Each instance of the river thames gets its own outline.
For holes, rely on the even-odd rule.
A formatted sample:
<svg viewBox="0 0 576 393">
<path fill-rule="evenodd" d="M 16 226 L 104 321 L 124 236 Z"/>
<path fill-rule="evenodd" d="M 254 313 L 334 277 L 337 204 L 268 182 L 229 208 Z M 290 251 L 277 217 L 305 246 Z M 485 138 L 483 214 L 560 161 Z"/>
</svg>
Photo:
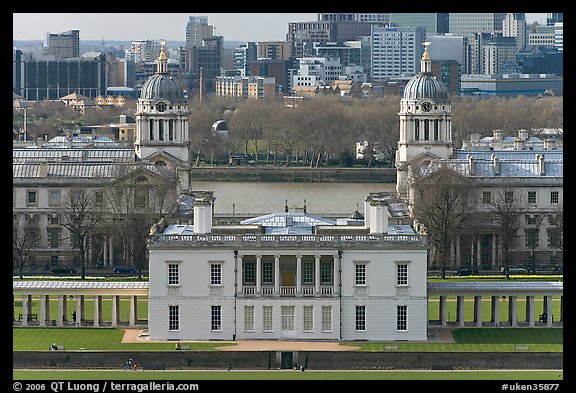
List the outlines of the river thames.
<svg viewBox="0 0 576 393">
<path fill-rule="evenodd" d="M 308 213 L 322 215 L 336 215 L 347 217 L 356 210 L 363 212 L 364 208 L 364 201 L 370 192 L 395 192 L 396 183 L 343 183 L 321 182 L 231 182 L 207 181 L 193 181 L 192 187 L 194 191 L 213 191 L 216 199 L 214 205 L 214 214 L 237 214 L 242 216 L 257 215 L 284 211 L 286 200 L 290 209 L 295 207 L 302 208 L 305 200 Z"/>
</svg>

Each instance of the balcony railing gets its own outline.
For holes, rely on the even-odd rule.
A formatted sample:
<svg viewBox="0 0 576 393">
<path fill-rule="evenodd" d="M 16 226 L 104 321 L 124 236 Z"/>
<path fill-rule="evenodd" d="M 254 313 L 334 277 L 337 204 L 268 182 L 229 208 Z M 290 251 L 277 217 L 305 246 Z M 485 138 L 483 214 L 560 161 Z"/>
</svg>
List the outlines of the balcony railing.
<svg viewBox="0 0 576 393">
<path fill-rule="evenodd" d="M 275 287 L 271 286 L 260 286 L 260 292 L 258 293 L 256 286 L 252 285 L 242 286 L 241 295 L 246 296 L 316 296 L 317 294 L 314 286 L 302 286 L 299 293 L 296 286 L 279 286 L 279 292 L 275 292 Z M 335 293 L 333 286 L 324 286 L 326 285 L 320 287 L 319 295 L 324 296 L 333 296 Z"/>
<path fill-rule="evenodd" d="M 240 248 L 245 247 L 275 248 L 279 247 L 286 248 L 318 247 L 323 248 L 362 248 L 368 246 L 372 248 L 389 248 L 408 247 L 412 248 L 417 247 L 426 248 L 426 238 L 418 235 L 398 235 L 380 234 L 358 235 L 276 235 L 254 234 L 231 234 L 227 235 L 211 234 L 196 234 L 188 235 L 173 234 L 171 235 L 154 235 L 150 237 L 150 246 L 160 248 L 172 244 L 184 244 L 188 247 L 210 247 L 223 246 Z"/>
</svg>

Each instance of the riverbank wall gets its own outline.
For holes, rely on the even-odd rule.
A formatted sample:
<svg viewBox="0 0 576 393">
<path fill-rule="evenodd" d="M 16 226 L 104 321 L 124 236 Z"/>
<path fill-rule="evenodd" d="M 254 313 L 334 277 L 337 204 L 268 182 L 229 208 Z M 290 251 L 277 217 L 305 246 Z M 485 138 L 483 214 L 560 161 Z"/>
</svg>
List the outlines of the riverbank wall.
<svg viewBox="0 0 576 393">
<path fill-rule="evenodd" d="M 300 167 L 252 166 L 230 166 L 228 167 L 193 167 L 191 171 L 191 181 L 236 181 L 240 182 L 244 181 L 263 182 L 318 182 L 363 183 L 396 183 L 396 168 L 318 168 Z"/>
<path fill-rule="evenodd" d="M 309 369 L 316 370 L 463 370 L 563 369 L 563 353 L 519 352 L 510 353 L 502 352 L 495 353 L 483 352 L 442 352 L 436 353 L 424 352 L 384 352 L 336 351 L 332 352 L 318 351 L 154 351 L 150 352 L 130 351 L 15 351 L 13 355 L 13 369 L 122 369 L 127 359 L 130 358 L 145 370 L 156 369 L 216 369 L 225 370 L 229 364 L 235 369 L 250 369 L 257 370 L 298 368 L 303 365 Z"/>
</svg>

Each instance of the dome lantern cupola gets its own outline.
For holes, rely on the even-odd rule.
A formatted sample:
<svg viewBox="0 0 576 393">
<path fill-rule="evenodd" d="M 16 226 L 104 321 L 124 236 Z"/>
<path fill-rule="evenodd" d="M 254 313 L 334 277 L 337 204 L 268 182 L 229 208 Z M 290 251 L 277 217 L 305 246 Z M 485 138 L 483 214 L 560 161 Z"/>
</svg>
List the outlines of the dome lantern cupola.
<svg viewBox="0 0 576 393">
<path fill-rule="evenodd" d="M 412 78 L 405 86 L 403 98 L 409 100 L 419 100 L 428 98 L 438 103 L 447 102 L 449 97 L 447 87 L 442 81 L 432 74 L 431 67 L 431 60 L 427 48 L 432 43 L 428 42 L 424 42 L 423 44 L 425 48 L 421 61 L 421 69 L 420 73 Z"/>
<path fill-rule="evenodd" d="M 157 60 L 157 73 L 159 74 L 168 72 L 167 67 L 167 58 L 165 50 L 165 47 L 166 43 L 163 39 L 161 42 L 161 49 L 160 54 Z"/>
<path fill-rule="evenodd" d="M 181 103 L 185 103 L 186 99 L 184 95 L 184 90 L 182 86 L 168 71 L 168 58 L 166 52 L 166 42 L 161 40 L 161 47 L 160 54 L 157 60 L 157 70 L 155 74 L 151 76 L 143 83 L 140 94 L 140 99 L 155 101 L 159 99 L 162 99 L 169 103 L 176 104 Z"/>
</svg>

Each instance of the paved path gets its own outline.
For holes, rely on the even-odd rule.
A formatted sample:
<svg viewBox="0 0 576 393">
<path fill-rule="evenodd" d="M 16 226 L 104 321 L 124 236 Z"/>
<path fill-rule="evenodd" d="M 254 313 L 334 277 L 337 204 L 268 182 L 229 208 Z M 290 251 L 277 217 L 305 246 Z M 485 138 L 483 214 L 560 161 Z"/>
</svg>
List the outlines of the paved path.
<svg viewBox="0 0 576 393">
<path fill-rule="evenodd" d="M 305 341 L 249 340 L 237 340 L 235 345 L 227 345 L 220 347 L 216 347 L 217 350 L 226 351 L 296 351 L 300 350 L 313 351 L 351 351 L 358 350 L 359 346 L 349 345 L 343 345 L 337 341 Z M 429 328 L 429 338 L 428 342 L 434 342 L 455 343 L 451 333 L 451 329 L 447 328 Z M 165 342 L 163 341 L 154 341 L 150 340 L 143 330 L 134 328 L 132 329 L 125 329 L 125 333 L 123 337 L 122 343 L 151 342 Z M 183 340 L 188 343 L 193 341 Z"/>
</svg>

